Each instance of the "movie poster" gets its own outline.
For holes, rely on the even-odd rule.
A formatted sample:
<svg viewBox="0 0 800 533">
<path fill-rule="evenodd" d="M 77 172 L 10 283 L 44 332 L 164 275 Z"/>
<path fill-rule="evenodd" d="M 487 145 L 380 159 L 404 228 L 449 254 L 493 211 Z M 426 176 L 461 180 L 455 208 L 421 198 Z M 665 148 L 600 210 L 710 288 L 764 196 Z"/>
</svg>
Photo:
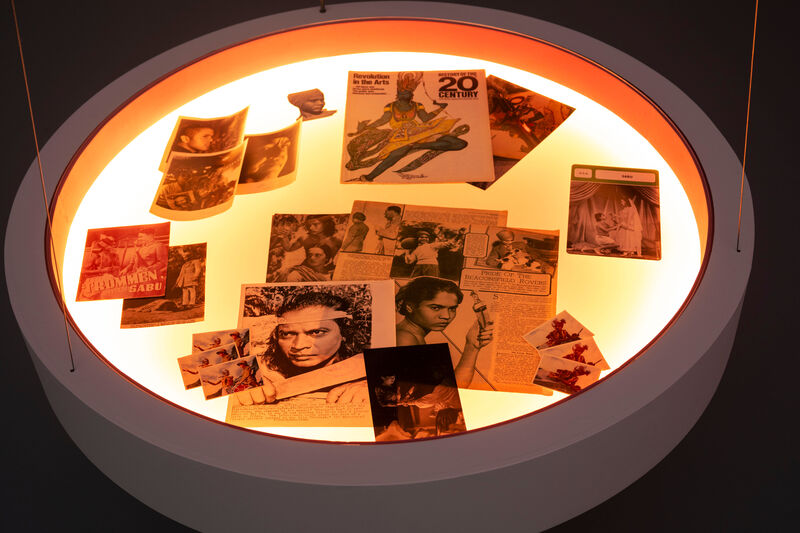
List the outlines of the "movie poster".
<svg viewBox="0 0 800 533">
<path fill-rule="evenodd" d="M 455 182 L 492 182 L 494 178 L 485 74 L 483 70 L 459 71 L 349 72 L 345 118 L 345 135 L 341 183 L 432 183 Z"/>
<path fill-rule="evenodd" d="M 123 301 L 120 328 L 150 327 L 203 321 L 205 311 L 205 289 L 206 243 L 199 244 L 174 246 L 169 247 L 169 255 L 166 282 L 166 291 L 162 296 L 142 298 L 128 298 Z"/>
<path fill-rule="evenodd" d="M 88 230 L 78 287 L 77 301 L 161 296 L 165 295 L 166 287 L 170 223 L 94 229 Z"/>
</svg>

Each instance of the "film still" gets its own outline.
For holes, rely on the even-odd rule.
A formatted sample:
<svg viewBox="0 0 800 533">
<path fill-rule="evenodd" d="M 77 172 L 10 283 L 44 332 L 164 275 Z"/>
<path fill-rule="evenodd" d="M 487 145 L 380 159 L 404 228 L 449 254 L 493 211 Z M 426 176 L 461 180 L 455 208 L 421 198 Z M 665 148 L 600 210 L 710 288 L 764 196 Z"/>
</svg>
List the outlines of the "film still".
<svg viewBox="0 0 800 533">
<path fill-rule="evenodd" d="M 192 335 L 192 352 L 194 353 L 206 351 L 232 342 L 236 344 L 237 350 L 240 356 L 244 356 L 249 355 L 250 347 L 250 337 L 248 328 L 215 331 L 211 332 L 196 333 Z"/>
<path fill-rule="evenodd" d="M 205 283 L 206 243 L 169 247 L 166 281 L 166 292 L 161 297 L 135 298 L 127 298 L 123 300 L 120 328 L 150 327 L 203 321 L 205 313 Z"/>
<path fill-rule="evenodd" d="M 342 246 L 349 217 L 347 214 L 322 214 L 318 215 L 292 214 L 274 214 L 272 219 L 266 282 L 291 282 L 330 281 L 335 267 L 337 257 Z"/>
<path fill-rule="evenodd" d="M 255 356 L 246 356 L 212 366 L 198 369 L 204 396 L 206 400 L 220 397 L 248 390 L 260 386 L 262 382 L 260 376 L 258 364 Z"/>
<path fill-rule="evenodd" d="M 494 161 L 495 181 L 512 168 L 515 164 L 529 153 L 569 117 L 575 109 L 567 105 L 505 80 L 489 75 L 487 79 L 490 124 L 492 139 L 492 149 Z M 485 190 L 495 182 L 477 182 L 472 184 Z"/>
<path fill-rule="evenodd" d="M 540 365 L 536 374 L 535 383 L 541 386 L 568 394 L 578 392 L 599 380 L 601 371 L 598 367 L 554 356 L 542 355 Z"/>
<path fill-rule="evenodd" d="M 530 331 L 524 334 L 524 339 L 532 346 L 538 350 L 542 350 L 581 339 L 586 339 L 593 336 L 593 333 L 566 311 L 562 311 L 556 315 L 551 319 L 546 320 Z"/>
<path fill-rule="evenodd" d="M 88 230 L 78 287 L 77 301 L 163 296 L 166 290 L 169 240 L 170 227 L 169 223 L 95 229 Z"/>
<path fill-rule="evenodd" d="M 439 436 L 466 431 L 463 411 L 450 358 L 450 352 L 447 344 L 420 345 L 366 350 L 364 356 L 376 441 L 407 440 Z"/>
<path fill-rule="evenodd" d="M 297 120 L 294 124 L 275 132 L 246 136 L 247 145 L 237 186 L 236 194 L 248 194 L 272 190 L 293 182 L 296 177 L 298 162 L 298 146 L 302 121 Z"/>
<path fill-rule="evenodd" d="M 573 165 L 570 194 L 567 246 L 567 252 L 573 254 L 660 260 L 661 254 L 659 175 L 657 170 Z"/>
<path fill-rule="evenodd" d="M 213 118 L 178 117 L 176 124 L 170 137 L 159 165 L 159 170 L 163 172 L 167 169 L 167 163 L 172 153 L 207 154 L 230 150 L 242 142 L 244 135 L 244 127 L 249 107 L 240 111 L 228 116 Z"/>
<path fill-rule="evenodd" d="M 167 163 L 167 169 L 156 193 L 150 212 L 158 216 L 176 221 L 195 220 L 208 217 L 225 211 L 232 205 L 241 168 L 247 141 L 228 151 L 209 154 L 193 154 L 173 153 Z"/>
<path fill-rule="evenodd" d="M 201 386 L 200 375 L 200 369 L 204 369 L 219 364 L 237 359 L 239 355 L 234 343 L 215 346 L 203 351 L 194 352 L 190 355 L 178 358 L 178 363 L 185 388 L 189 389 Z"/>
</svg>

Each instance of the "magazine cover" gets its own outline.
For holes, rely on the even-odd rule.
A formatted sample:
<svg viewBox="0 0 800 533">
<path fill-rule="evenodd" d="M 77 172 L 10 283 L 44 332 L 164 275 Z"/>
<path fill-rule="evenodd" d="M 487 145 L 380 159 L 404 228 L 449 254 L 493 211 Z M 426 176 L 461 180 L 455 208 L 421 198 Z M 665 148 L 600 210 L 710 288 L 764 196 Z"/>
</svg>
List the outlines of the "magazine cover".
<svg viewBox="0 0 800 533">
<path fill-rule="evenodd" d="M 487 84 L 495 178 L 498 179 L 535 148 L 571 115 L 575 109 L 567 105 L 495 76 L 487 76 Z M 479 188 L 486 189 L 493 183 L 473 183 Z"/>
<path fill-rule="evenodd" d="M 656 260 L 661 258 L 659 175 L 657 170 L 573 165 L 571 178 L 567 246 L 567 252 L 573 254 L 634 258 Z"/>
<path fill-rule="evenodd" d="M 341 183 L 432 183 L 455 182 L 493 182 L 494 178 L 485 74 L 483 70 L 465 71 L 349 72 L 345 118 L 345 131 Z"/>
<path fill-rule="evenodd" d="M 143 298 L 128 298 L 123 301 L 120 328 L 150 327 L 195 322 L 203 320 L 205 311 L 205 291 L 206 243 L 176 246 L 169 247 L 169 255 L 166 280 L 166 291 L 163 296 Z"/>
<path fill-rule="evenodd" d="M 169 223 L 93 229 L 88 230 L 81 270 L 76 301 L 85 301 L 139 297 L 164 296 L 166 289 L 167 268 L 170 227 Z"/>
</svg>

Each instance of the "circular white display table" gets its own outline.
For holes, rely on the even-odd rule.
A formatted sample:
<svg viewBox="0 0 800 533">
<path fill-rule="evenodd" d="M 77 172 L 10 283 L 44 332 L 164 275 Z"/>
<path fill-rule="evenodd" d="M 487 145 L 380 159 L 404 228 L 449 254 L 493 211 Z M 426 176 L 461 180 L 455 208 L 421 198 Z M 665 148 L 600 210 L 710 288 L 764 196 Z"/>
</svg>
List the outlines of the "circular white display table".
<svg viewBox="0 0 800 533">
<path fill-rule="evenodd" d="M 414 509 L 414 522 L 478 530 L 497 525 L 503 515 L 528 516 L 531 528 L 540 529 L 559 523 L 605 500 L 638 478 L 668 453 L 696 421 L 716 388 L 731 349 L 752 258 L 753 213 L 747 188 L 742 213 L 743 250 L 736 252 L 738 190 L 732 178 L 742 173 L 738 159 L 705 115 L 669 82 L 631 58 L 585 36 L 538 20 L 481 8 L 459 7 L 458 23 L 450 22 L 452 5 L 424 3 L 337 5 L 336 22 L 310 9 L 263 18 L 212 33 L 156 57 L 111 84 L 75 113 L 41 151 L 51 195 L 63 175 L 53 221 L 57 265 L 62 262 L 71 220 L 88 189 L 108 163 L 139 132 L 189 100 L 253 72 L 253 50 L 274 54 L 265 62 L 269 67 L 345 53 L 392 51 L 462 55 L 522 68 L 561 83 L 611 110 L 647 138 L 678 177 L 694 213 L 703 263 L 684 303 L 633 359 L 589 390 L 526 417 L 448 438 L 386 445 L 347 445 L 279 438 L 231 427 L 172 404 L 102 361 L 91 347 L 92 338 L 76 326 L 72 335 L 76 372 L 70 372 L 63 336 L 63 318 L 53 294 L 44 245 L 45 228 L 37 168 L 32 165 L 18 193 L 7 230 L 6 273 L 12 305 L 50 402 L 69 434 L 95 464 L 128 492 L 162 513 L 197 529 L 222 531 L 259 523 L 268 528 L 342 527 L 353 521 L 401 530 L 403 520 L 386 520 L 387 508 Z M 437 501 L 460 502 L 444 514 Z M 379 48 L 369 35 L 384 36 Z M 541 55 L 526 57 L 526 45 Z M 587 163 L 577 151 L 574 163 Z M 219 498 L 220 489 L 236 497 Z"/>
</svg>

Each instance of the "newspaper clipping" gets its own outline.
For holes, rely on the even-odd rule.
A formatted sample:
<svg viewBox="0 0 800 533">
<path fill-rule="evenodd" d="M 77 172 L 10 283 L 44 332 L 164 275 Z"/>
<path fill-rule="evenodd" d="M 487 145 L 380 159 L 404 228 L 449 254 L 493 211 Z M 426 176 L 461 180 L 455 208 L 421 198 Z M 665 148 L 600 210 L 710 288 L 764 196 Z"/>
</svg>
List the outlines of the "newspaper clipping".
<svg viewBox="0 0 800 533">
<path fill-rule="evenodd" d="M 250 354 L 258 358 L 263 385 L 259 391 L 233 397 L 229 403 L 226 422 L 253 427 L 310 427 L 367 427 L 372 426 L 362 353 L 366 348 L 393 346 L 395 342 L 392 324 L 392 281 L 379 281 L 344 283 L 332 282 L 243 285 L 240 303 L 239 326 L 249 328 L 251 341 Z"/>
<path fill-rule="evenodd" d="M 180 221 L 195 220 L 208 217 L 225 211 L 231 207 L 240 173 L 247 140 L 231 150 L 209 154 L 195 154 L 173 153 L 167 163 L 167 169 L 162 179 L 150 210 L 155 215 L 172 220 Z"/>
<path fill-rule="evenodd" d="M 364 356 L 371 408 L 376 441 L 393 441 L 418 439 L 462 432 L 467 429 L 447 343 L 366 350 Z"/>
<path fill-rule="evenodd" d="M 348 241 L 348 246 L 341 249 L 333 276 L 333 280 L 379 279 L 396 278 L 410 278 L 423 275 L 459 280 L 463 259 L 463 246 L 466 233 L 472 224 L 485 226 L 505 224 L 507 212 L 470 209 L 431 207 L 363 201 L 354 201 L 346 237 L 353 231 L 357 235 L 355 245 Z"/>
<path fill-rule="evenodd" d="M 298 150 L 301 127 L 301 121 L 299 120 L 289 126 L 275 132 L 246 136 L 247 146 L 237 187 L 236 194 L 248 194 L 272 190 L 292 183 L 296 178 L 298 163 Z"/>
<path fill-rule="evenodd" d="M 156 297 L 124 299 L 123 303 L 120 328 L 150 327 L 203 321 L 205 310 L 205 283 L 206 243 L 187 245 L 169 247 L 169 256 L 166 280 L 166 293 L 162 296 Z"/>
<path fill-rule="evenodd" d="M 431 183 L 454 182 L 492 182 L 494 178 L 485 74 L 483 70 L 465 71 L 349 72 L 345 118 L 345 134 L 341 183 Z"/>
<path fill-rule="evenodd" d="M 178 117 L 176 124 L 170 137 L 159 165 L 159 170 L 163 172 L 167 169 L 167 163 L 171 155 L 175 153 L 204 154 L 227 151 L 239 145 L 243 141 L 245 123 L 249 107 L 238 112 L 224 117 L 208 118 Z"/>
<path fill-rule="evenodd" d="M 77 301 L 163 296 L 166 291 L 170 223 L 157 224 L 95 229 L 88 230 L 78 287 Z"/>
<path fill-rule="evenodd" d="M 575 254 L 660 260 L 661 254 L 659 175 L 657 170 L 573 165 L 570 194 L 567 246 L 567 253 Z"/>
<path fill-rule="evenodd" d="M 275 282 L 330 281 L 333 273 L 338 254 L 344 243 L 343 239 L 350 238 L 345 242 L 352 244 L 352 231 L 344 235 L 350 218 L 349 214 L 327 214 L 311 215 L 289 214 L 274 214 L 272 219 L 266 282 Z"/>
<path fill-rule="evenodd" d="M 573 113 L 575 109 L 564 104 L 495 76 L 487 76 L 487 83 L 495 178 L 498 179 L 535 148 Z M 472 184 L 486 190 L 492 183 L 479 183 Z"/>
</svg>

